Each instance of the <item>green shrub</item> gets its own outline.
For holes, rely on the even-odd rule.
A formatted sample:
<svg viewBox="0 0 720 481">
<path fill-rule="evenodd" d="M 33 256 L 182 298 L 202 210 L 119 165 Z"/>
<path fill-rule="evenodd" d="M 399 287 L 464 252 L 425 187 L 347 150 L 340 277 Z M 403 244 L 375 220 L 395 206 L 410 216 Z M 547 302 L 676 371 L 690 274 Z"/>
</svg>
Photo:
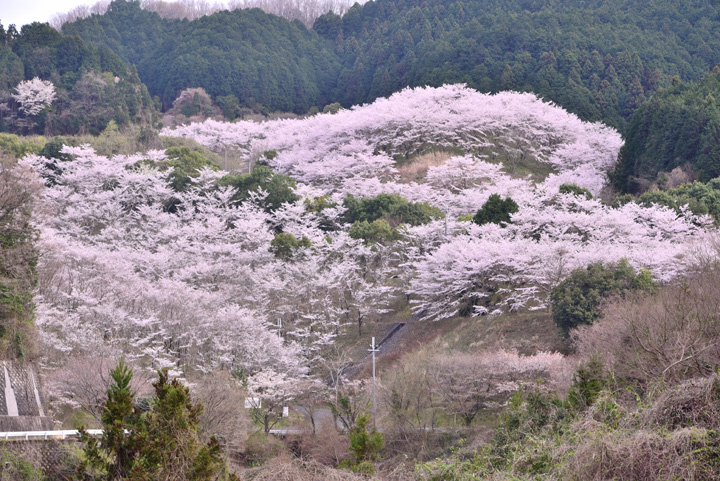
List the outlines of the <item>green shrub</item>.
<svg viewBox="0 0 720 481">
<path fill-rule="evenodd" d="M 552 316 L 555 322 L 567 337 L 571 330 L 581 325 L 591 324 L 600 316 L 599 307 L 603 299 L 632 290 L 638 289 L 652 292 L 656 287 L 648 271 L 642 270 L 637 274 L 627 260 L 623 259 L 615 263 L 606 264 L 598 263 L 591 264 L 584 268 L 575 269 L 568 277 L 552 290 L 551 297 Z"/>
<path fill-rule="evenodd" d="M 365 221 L 371 223 L 382 218 L 393 227 L 402 224 L 409 224 L 413 226 L 425 224 L 435 219 L 442 219 L 444 215 L 441 210 L 426 203 L 411 203 L 401 196 L 392 194 L 383 193 L 373 197 L 358 199 L 349 194 L 343 201 L 343 205 L 347 210 L 344 216 L 344 220 L 349 223 L 353 223 L 357 221 Z"/>
<path fill-rule="evenodd" d="M 289 259 L 301 248 L 306 248 L 311 246 L 311 241 L 304 235 L 300 240 L 291 234 L 287 233 L 280 233 L 275 235 L 274 239 L 271 242 L 271 246 L 270 250 L 274 253 L 276 257 L 284 259 Z"/>
<path fill-rule="evenodd" d="M 497 194 L 492 194 L 475 215 L 473 221 L 480 226 L 488 223 L 493 223 L 501 225 L 504 223 L 510 223 L 510 215 L 514 213 L 518 212 L 519 208 L 516 202 L 510 198 L 503 199 Z"/>
<path fill-rule="evenodd" d="M 147 159 L 137 162 L 127 168 L 132 169 L 136 169 L 142 166 L 149 167 L 154 167 L 164 171 L 172 168 L 172 172 L 167 176 L 174 191 L 180 192 L 189 188 L 192 184 L 192 179 L 198 177 L 200 169 L 207 168 L 216 171 L 220 170 L 218 165 L 198 151 L 194 150 L 187 146 L 175 146 L 167 149 L 166 152 L 167 160 L 155 161 Z"/>
<path fill-rule="evenodd" d="M 21 140 L 17 135 L 0 133 L 0 152 L 19 158 L 20 158 L 28 154 L 39 154 L 45 143 L 45 139 L 42 137 L 24 138 L 28 140 Z"/>
<path fill-rule="evenodd" d="M 335 207 L 338 205 L 335 203 L 330 201 L 329 195 L 324 195 L 322 196 L 316 197 L 311 200 L 309 199 L 305 199 L 305 208 L 306 212 L 321 213 L 324 209 L 329 208 Z"/>
<path fill-rule="evenodd" d="M 368 430 L 368 425 L 370 421 L 369 415 L 360 415 L 357 419 L 356 423 L 349 432 L 350 444 L 350 450 L 353 456 L 353 460 L 341 463 L 340 467 L 345 467 L 357 473 L 369 476 L 375 474 L 375 468 L 372 462 L 377 460 L 380 452 L 385 446 L 382 434 L 378 432 L 375 428 Z"/>
<path fill-rule="evenodd" d="M 564 194 L 572 194 L 578 196 L 583 196 L 590 201 L 593 197 L 589 190 L 581 187 L 575 184 L 569 183 L 565 183 L 567 184 L 562 184 L 559 188 L 559 193 Z"/>
<path fill-rule="evenodd" d="M 695 215 L 711 214 L 716 220 L 720 219 L 720 178 L 715 178 L 706 183 L 696 181 L 691 183 L 682 184 L 675 188 L 663 191 L 661 190 L 654 190 L 648 191 L 639 196 L 636 200 L 639 204 L 649 206 L 653 204 L 662 205 L 673 209 L 679 213 L 682 209 L 686 207 Z"/>
<path fill-rule="evenodd" d="M 594 403 L 600 394 L 607 386 L 607 377 L 603 365 L 597 359 L 593 358 L 587 362 L 579 366 L 573 378 L 573 381 L 568 393 L 567 399 L 568 405 L 577 410 L 581 410 L 585 409 Z"/>
<path fill-rule="evenodd" d="M 176 379 L 169 380 L 167 369 L 158 371 L 159 378 L 153 385 L 156 394 L 149 404 L 149 409 L 143 409 L 134 403 L 135 394 L 131 390 L 132 371 L 122 360 L 111 372 L 112 381 L 101 419 L 104 432 L 101 438 L 91 438 L 81 428 L 81 439 L 84 445 L 85 458 L 79 468 L 80 479 L 92 479 L 145 481 L 152 479 L 183 479 L 190 481 L 211 481 L 225 478 L 225 465 L 218 442 L 213 436 L 208 443 L 201 443 L 198 435 L 199 417 L 202 412 L 202 405 L 192 402 L 188 389 Z M 230 479 L 237 479 L 233 474 Z"/>
<path fill-rule="evenodd" d="M 248 198 L 251 194 L 257 192 L 261 189 L 268 193 L 264 201 L 266 210 L 270 212 L 277 210 L 284 203 L 293 203 L 300 199 L 295 193 L 294 190 L 296 186 L 295 180 L 290 177 L 274 172 L 270 167 L 263 165 L 256 165 L 250 174 L 227 175 L 218 180 L 218 184 L 222 186 L 232 186 L 239 190 L 233 199 L 242 201 Z"/>
<path fill-rule="evenodd" d="M 219 166 L 197 151 L 193 151 L 188 147 L 183 146 L 181 147 L 171 147 L 166 150 L 168 160 L 159 162 L 160 167 L 164 169 L 172 167 L 173 171 L 170 175 L 170 179 L 172 188 L 177 191 L 182 191 L 188 188 L 192 183 L 191 179 L 199 176 L 199 170 L 207 167 L 215 171 L 219 170 Z"/>
<path fill-rule="evenodd" d="M 342 108 L 341 104 L 337 102 L 325 105 L 322 111 L 324 113 L 336 114 L 339 110 L 343 109 Z"/>
<path fill-rule="evenodd" d="M 0 475 L 0 479 L 6 480 L 23 481 L 42 481 L 46 479 L 43 474 L 42 469 L 39 468 L 40 463 L 35 464 L 21 455 L 8 450 L 4 449 L 0 453 L 0 465 L 2 470 Z"/>
<path fill-rule="evenodd" d="M 282 441 L 273 435 L 266 435 L 261 429 L 249 435 L 245 445 L 244 456 L 248 466 L 255 467 L 265 464 L 265 462 L 275 457 L 283 451 L 284 447 Z"/>
<path fill-rule="evenodd" d="M 572 418 L 564 402 L 554 395 L 533 391 L 525 393 L 517 391 L 505 411 L 501 414 L 499 425 L 495 431 L 495 435 L 483 456 L 484 460 L 475 464 L 486 465 L 490 471 L 519 472 L 534 475 L 551 471 L 554 466 L 553 452 L 548 449 L 546 440 L 567 429 Z"/>
<path fill-rule="evenodd" d="M 378 219 L 370 223 L 364 220 L 354 222 L 347 233 L 354 239 L 361 239 L 370 244 L 382 243 L 392 241 L 398 239 L 400 236 L 396 229 L 392 229 L 388 223 L 388 222 L 382 219 Z"/>
</svg>

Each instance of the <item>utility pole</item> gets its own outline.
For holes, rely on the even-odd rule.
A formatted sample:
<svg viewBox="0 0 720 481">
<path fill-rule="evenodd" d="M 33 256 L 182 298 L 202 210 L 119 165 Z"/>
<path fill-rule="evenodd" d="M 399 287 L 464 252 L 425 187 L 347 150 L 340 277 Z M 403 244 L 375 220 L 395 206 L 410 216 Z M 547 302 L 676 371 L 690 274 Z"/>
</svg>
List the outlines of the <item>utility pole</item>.
<svg viewBox="0 0 720 481">
<path fill-rule="evenodd" d="M 445 215 L 444 222 L 444 234 L 447 238 L 448 230 L 448 222 L 449 206 L 447 203 L 444 210 Z"/>
<path fill-rule="evenodd" d="M 277 330 L 278 336 L 282 338 L 283 327 L 282 326 L 282 319 L 280 318 L 278 318 L 277 323 Z"/>
<path fill-rule="evenodd" d="M 379 348 L 375 344 L 375 337 L 372 337 L 371 349 L 367 350 L 372 353 L 372 370 L 373 374 L 372 397 L 372 425 L 373 429 L 376 429 L 376 370 L 375 353 L 379 352 Z"/>
</svg>

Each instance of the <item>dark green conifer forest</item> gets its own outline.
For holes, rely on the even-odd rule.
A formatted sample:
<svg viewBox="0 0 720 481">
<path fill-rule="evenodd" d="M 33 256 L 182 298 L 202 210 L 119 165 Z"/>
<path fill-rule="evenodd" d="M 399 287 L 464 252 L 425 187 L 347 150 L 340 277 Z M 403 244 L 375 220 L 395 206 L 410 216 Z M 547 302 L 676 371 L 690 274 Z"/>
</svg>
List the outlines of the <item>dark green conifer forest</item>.
<svg viewBox="0 0 720 481">
<path fill-rule="evenodd" d="M 139 2 L 115 0 L 107 13 L 65 24 L 62 32 L 109 47 L 129 64 L 136 64 L 140 77 L 167 109 L 182 88 L 203 87 L 214 98 L 233 94 L 244 105 L 299 113 L 337 101 L 346 107 L 389 95 L 403 87 L 463 82 L 483 92 L 506 90 L 533 91 L 588 120 L 601 121 L 624 130 L 632 113 L 659 89 L 669 85 L 675 76 L 684 81 L 697 81 L 719 62 L 720 32 L 717 8 L 700 0 L 679 4 L 666 0 L 642 2 L 631 0 L 597 1 L 539 0 L 409 1 L 379 0 L 352 7 L 342 18 L 331 12 L 318 18 L 309 33 L 301 24 L 256 11 L 223 11 L 194 21 L 167 20 L 140 8 Z"/>
<path fill-rule="evenodd" d="M 155 107 L 147 90 L 140 80 L 134 67 L 126 63 L 107 46 L 86 41 L 75 35 L 65 35 L 58 32 L 47 24 L 35 23 L 23 26 L 19 33 L 12 25 L 6 30 L 0 26 L 0 103 L 8 101 L 11 106 L 0 117 L 0 129 L 23 133 L 73 134 L 82 133 L 98 134 L 105 129 L 112 119 L 118 126 L 135 125 L 152 125 L 157 116 Z M 31 118 L 19 113 L 11 97 L 14 88 L 23 80 L 29 80 L 35 77 L 52 82 L 58 95 L 50 108 Z"/>
<path fill-rule="evenodd" d="M 299 22 L 266 14 L 258 9 L 223 11 L 193 21 L 161 18 L 157 13 L 142 9 L 139 1 L 114 0 L 104 15 L 95 14 L 63 25 L 62 34 L 43 24 L 26 25 L 21 32 L 2 29 L 3 45 L 0 50 L 0 89 L 8 92 L 23 79 L 39 78 L 52 81 L 64 92 L 54 109 L 36 120 L 35 132 L 67 133 L 81 131 L 98 133 L 111 118 L 118 123 L 151 123 L 153 107 L 168 109 L 183 89 L 202 87 L 219 106 L 237 106 L 265 113 L 272 111 L 303 113 L 338 101 L 344 107 L 365 103 L 407 87 L 460 82 L 483 92 L 513 90 L 534 92 L 589 121 L 602 121 L 625 132 L 633 113 L 660 89 L 670 87 L 673 83 L 698 81 L 720 61 L 720 17 L 716 7 L 699 0 L 679 5 L 668 0 L 641 1 L 493 0 L 456 1 L 378 0 L 354 6 L 342 17 L 330 12 L 318 18 L 310 31 Z M 106 101 L 92 109 L 91 119 L 82 126 L 77 117 L 88 113 L 77 99 L 100 94 Z M 113 88 L 103 72 L 125 80 Z M 137 78 L 159 102 L 155 107 Z"/>
<path fill-rule="evenodd" d="M 700 181 L 708 181 L 720 176 L 720 105 L 717 100 L 720 96 L 720 66 L 697 83 L 676 82 L 673 86 L 657 94 L 636 112 L 626 134 L 626 142 L 620 153 L 613 179 L 617 188 L 626 192 L 637 192 L 643 190 L 643 182 L 658 180 L 662 185 L 664 180 L 663 173 L 679 169 L 692 170 Z"/>
</svg>

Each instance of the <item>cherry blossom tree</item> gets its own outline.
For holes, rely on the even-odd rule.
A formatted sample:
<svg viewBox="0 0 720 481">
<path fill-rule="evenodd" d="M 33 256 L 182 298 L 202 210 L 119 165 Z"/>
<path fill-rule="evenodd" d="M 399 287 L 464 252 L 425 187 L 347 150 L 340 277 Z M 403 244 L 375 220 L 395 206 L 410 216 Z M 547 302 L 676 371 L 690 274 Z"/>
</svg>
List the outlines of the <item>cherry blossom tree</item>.
<svg viewBox="0 0 720 481">
<path fill-rule="evenodd" d="M 263 425 L 264 432 L 268 433 L 282 417 L 284 408 L 301 390 L 296 379 L 291 379 L 270 370 L 265 370 L 252 377 L 248 380 L 249 403 L 252 414 L 256 421 Z"/>
<path fill-rule="evenodd" d="M 232 146 L 249 152 L 254 142 L 262 142 L 266 149 L 276 149 L 280 154 L 271 163 L 283 172 L 300 180 L 329 188 L 337 186 L 339 180 L 356 180 L 392 176 L 394 162 L 432 149 L 457 148 L 493 162 L 516 157 L 519 148 L 525 157 L 549 164 L 560 173 L 581 169 L 587 174 L 587 165 L 593 166 L 593 177 L 574 176 L 579 184 L 597 194 L 605 181 L 605 172 L 613 166 L 622 141 L 617 132 L 605 126 L 583 122 L 573 115 L 528 93 L 502 92 L 494 95 L 482 94 L 461 85 L 447 85 L 442 87 L 407 89 L 370 104 L 340 111 L 335 115 L 325 114 L 303 119 L 284 119 L 260 123 L 247 121 L 230 124 L 210 120 L 203 123 L 164 130 L 163 134 L 188 136 L 209 147 Z"/>
<path fill-rule="evenodd" d="M 414 259 L 415 276 L 410 285 L 416 311 L 424 317 L 451 317 L 461 310 L 483 315 L 495 308 L 487 303 L 490 297 L 512 310 L 522 307 L 545 308 L 550 290 L 574 268 L 597 262 L 613 262 L 625 257 L 636 268 L 646 268 L 659 280 L 666 281 L 682 273 L 690 265 L 681 261 L 689 255 L 688 249 L 708 224 L 709 219 L 696 217 L 687 212 L 679 217 L 674 211 L 661 206 L 643 207 L 633 203 L 616 209 L 568 194 L 540 195 L 530 203 L 521 204 L 519 212 L 511 216 L 512 223 L 505 227 L 487 224 L 482 226 L 465 225 L 467 235 L 459 235 Z"/>
<path fill-rule="evenodd" d="M 19 83 L 15 88 L 16 93 L 11 95 L 20 105 L 20 110 L 28 116 L 34 116 L 52 103 L 55 98 L 55 91 L 54 86 L 51 81 L 42 80 L 36 77 L 31 80 L 26 80 Z"/>
<path fill-rule="evenodd" d="M 175 376 L 196 370 L 239 369 L 250 375 L 269 369 L 291 378 L 304 375 L 309 366 L 319 364 L 322 352 L 344 329 L 350 313 L 362 317 L 381 311 L 375 307 L 382 295 L 386 272 L 380 268 L 382 256 L 341 230 L 329 233 L 320 229 L 321 216 L 305 212 L 304 203 L 287 204 L 268 214 L 262 207 L 264 192 L 259 192 L 242 202 L 234 200 L 234 189 L 217 186 L 220 174 L 204 169 L 185 192 L 175 192 L 168 183 L 168 173 L 147 166 L 143 159 L 161 160 L 164 154 L 160 152 L 105 158 L 84 147 L 63 149 L 70 159 L 52 165 L 44 157 L 28 156 L 23 162 L 52 181 L 42 193 L 40 274 L 36 299 L 38 323 L 47 344 L 53 347 L 52 361 L 61 364 L 70 356 L 111 344 L 133 361 L 151 368 L 169 368 Z M 276 258 L 270 247 L 277 229 L 309 240 L 311 244 L 288 259 Z M 341 210 L 331 208 L 323 215 L 338 219 Z M 281 318 L 283 331 L 279 334 L 274 326 Z"/>
<path fill-rule="evenodd" d="M 440 319 L 460 314 L 492 314 L 508 310 L 546 308 L 550 290 L 574 269 L 595 262 L 613 262 L 625 257 L 634 268 L 646 268 L 662 283 L 683 274 L 689 268 L 692 248 L 712 229 L 710 219 L 658 206 L 625 205 L 615 209 L 596 200 L 558 192 L 563 182 L 573 182 L 596 195 L 602 191 L 622 141 L 614 129 L 586 122 L 532 95 L 515 93 L 481 94 L 459 84 L 435 88 L 408 89 L 368 105 L 301 119 L 227 123 L 211 120 L 167 130 L 163 134 L 188 136 L 221 153 L 230 148 L 251 160 L 253 155 L 273 148 L 279 154 L 268 161 L 274 170 L 295 177 L 297 202 L 283 204 L 269 212 L 263 208 L 267 192 L 260 190 L 239 201 L 235 189 L 218 182 L 225 173 L 202 169 L 182 193 L 171 188 L 167 174 L 144 160 L 163 161 L 165 153 L 158 151 L 106 158 L 83 146 L 63 149 L 69 160 L 58 161 L 30 155 L 21 162 L 48 181 L 38 200 L 37 226 L 40 232 L 36 322 L 48 347 L 47 364 L 59 367 L 71 356 L 109 346 L 147 368 L 170 368 L 173 374 L 239 369 L 251 378 L 267 375 L 294 382 L 322 369 L 339 336 L 387 313 L 394 298 L 409 300 L 417 317 Z M 350 237 L 342 200 L 349 194 L 360 198 L 392 193 L 442 209 L 446 218 L 401 228 L 399 238 L 384 245 L 369 245 Z M 495 194 L 513 199 L 519 206 L 508 223 L 479 226 L 465 220 Z M 414 182 L 403 182 L 396 166 L 426 152 L 449 149 L 460 154 L 446 156 Z M 543 178 L 513 174 L 511 162 L 536 162 L 555 172 Z M 304 241 L 278 257 L 272 244 L 278 234 Z"/>
<path fill-rule="evenodd" d="M 54 178 L 55 183 L 44 190 L 41 240 L 43 255 L 39 264 L 38 319 L 47 343 L 60 351 L 71 352 L 110 342 L 156 368 L 169 367 L 181 374 L 187 369 L 240 368 L 250 372 L 272 366 L 284 373 L 303 373 L 304 361 L 297 344 L 285 342 L 271 331 L 266 315 L 258 310 L 263 293 L 255 290 L 262 279 L 252 275 L 238 276 L 238 270 L 252 273 L 253 265 L 277 263 L 268 249 L 271 238 L 268 215 L 254 203 L 234 204 L 229 189 L 206 190 L 203 185 L 213 179 L 201 174 L 197 188 L 181 194 L 169 189 L 165 172 L 132 169 L 143 156 L 117 157 L 111 161 L 84 148 L 69 148 L 64 151 L 74 158 L 62 164 L 62 172 Z M 41 173 L 48 170 L 45 158 L 29 157 L 25 160 Z M 179 201 L 175 214 L 166 209 L 171 198 Z M 281 269 L 260 269 L 258 275 L 269 275 Z"/>
<path fill-rule="evenodd" d="M 533 356 L 520 356 L 515 352 L 499 351 L 490 353 L 472 354 L 460 353 L 444 354 L 435 358 L 427 369 L 432 369 L 434 389 L 448 413 L 459 416 L 467 427 L 482 409 L 501 406 L 512 393 L 524 387 L 536 386 L 549 379 L 553 371 L 563 371 L 564 356 L 557 353 L 539 353 Z"/>
</svg>

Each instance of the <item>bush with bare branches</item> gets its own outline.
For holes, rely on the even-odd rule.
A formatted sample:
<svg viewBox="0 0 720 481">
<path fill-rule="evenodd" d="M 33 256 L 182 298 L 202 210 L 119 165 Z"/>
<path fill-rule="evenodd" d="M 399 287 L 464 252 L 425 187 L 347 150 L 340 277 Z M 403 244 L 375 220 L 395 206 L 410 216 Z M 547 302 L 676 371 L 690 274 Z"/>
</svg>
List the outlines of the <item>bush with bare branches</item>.
<svg viewBox="0 0 720 481">
<path fill-rule="evenodd" d="M 74 356 L 62 367 L 46 374 L 44 381 L 45 388 L 51 399 L 51 405 L 56 414 L 66 407 L 75 410 L 79 409 L 93 417 L 99 426 L 104 406 L 107 399 L 107 393 L 113 381 L 109 373 L 117 363 L 116 359 L 120 357 L 119 353 L 107 350 L 107 352 L 96 352 Z M 136 368 L 132 380 L 131 389 L 141 397 L 146 397 L 151 393 L 150 376 L 147 371 Z"/>
<path fill-rule="evenodd" d="M 651 404 L 644 412 L 640 422 L 647 427 L 661 426 L 670 429 L 675 429 L 692 426 L 714 430 L 720 432 L 720 378 L 716 375 L 706 378 L 696 378 L 666 389 L 658 394 Z"/>
<path fill-rule="evenodd" d="M 399 453 L 409 453 L 421 460 L 428 449 L 428 444 L 433 437 L 432 432 L 436 425 L 440 407 L 435 395 L 431 365 L 433 355 L 426 350 L 409 354 L 382 378 L 380 404 L 384 412 L 383 425 L 387 450 Z"/>
<path fill-rule="evenodd" d="M 336 391 L 333 394 L 337 395 L 337 402 L 333 399 L 329 399 L 330 408 L 333 416 L 336 420 L 338 426 L 342 426 L 342 431 L 349 432 L 355 426 L 359 417 L 369 411 L 370 407 L 370 391 L 368 380 L 364 379 L 345 383 Z"/>
<path fill-rule="evenodd" d="M 539 382 L 550 380 L 553 374 L 564 372 L 565 357 L 557 353 L 539 353 L 533 356 L 521 356 L 514 352 L 505 351 L 486 353 L 444 353 L 435 357 L 431 365 L 433 380 L 433 388 L 446 412 L 456 415 L 468 426 L 482 409 L 499 407 L 507 401 L 512 393 L 524 387 L 537 386 Z"/>
<path fill-rule="evenodd" d="M 34 327 L 32 323 L 33 314 L 32 291 L 37 280 L 35 267 L 38 256 L 34 246 L 37 235 L 36 230 L 31 224 L 31 217 L 34 195 L 40 187 L 28 168 L 10 164 L 0 166 L 0 359 L 31 359 L 35 357 L 36 350 Z"/>
<path fill-rule="evenodd" d="M 706 376 L 714 372 L 720 362 L 720 272 L 710 266 L 697 274 L 675 284 L 661 287 L 656 294 L 639 293 L 608 303 L 604 309 L 604 318 L 592 326 L 584 327 L 573 333 L 579 355 L 588 358 L 595 353 L 601 357 L 609 370 L 622 378 L 648 383 L 660 381 L 673 382 L 697 376 Z"/>
<path fill-rule="evenodd" d="M 323 417 L 316 422 L 315 432 L 313 433 L 309 430 L 300 435 L 297 440 L 297 453 L 301 458 L 328 466 L 336 466 L 341 462 L 349 457 L 349 451 L 350 443 L 348 437 L 339 432 L 333 418 L 331 417 Z"/>
<path fill-rule="evenodd" d="M 250 481 L 358 481 L 368 479 L 345 470 L 338 470 L 316 462 L 304 460 L 286 454 L 276 457 L 262 467 L 248 470 L 243 473 L 243 479 Z"/>
<path fill-rule="evenodd" d="M 195 384 L 192 390 L 193 397 L 203 405 L 203 411 L 199 419 L 199 432 L 203 440 L 207 441 L 212 435 L 217 438 L 227 451 L 235 451 L 243 449 L 248 436 L 250 421 L 249 416 L 244 408 L 244 404 L 246 395 L 237 381 L 227 372 L 220 371 L 202 377 Z"/>
<path fill-rule="evenodd" d="M 689 427 L 668 433 L 641 430 L 630 433 L 620 431 L 587 433 L 575 450 L 563 470 L 562 479 L 590 481 L 611 480 L 653 480 L 674 479 L 708 481 L 717 479 L 718 436 L 716 432 Z"/>
<path fill-rule="evenodd" d="M 294 409 L 303 415 L 309 424 L 311 433 L 315 435 L 321 422 L 329 417 L 329 410 L 327 409 L 328 399 L 333 398 L 333 391 L 330 391 L 326 385 L 320 381 L 307 379 L 303 382 L 298 384 L 299 393 L 294 401 Z"/>
<path fill-rule="evenodd" d="M 194 122 L 202 122 L 210 118 L 218 120 L 223 118 L 222 113 L 203 88 L 189 88 L 180 92 L 178 96 L 173 102 L 172 107 L 165 114 L 163 118 L 163 124 L 167 127 L 173 127 Z"/>
</svg>

